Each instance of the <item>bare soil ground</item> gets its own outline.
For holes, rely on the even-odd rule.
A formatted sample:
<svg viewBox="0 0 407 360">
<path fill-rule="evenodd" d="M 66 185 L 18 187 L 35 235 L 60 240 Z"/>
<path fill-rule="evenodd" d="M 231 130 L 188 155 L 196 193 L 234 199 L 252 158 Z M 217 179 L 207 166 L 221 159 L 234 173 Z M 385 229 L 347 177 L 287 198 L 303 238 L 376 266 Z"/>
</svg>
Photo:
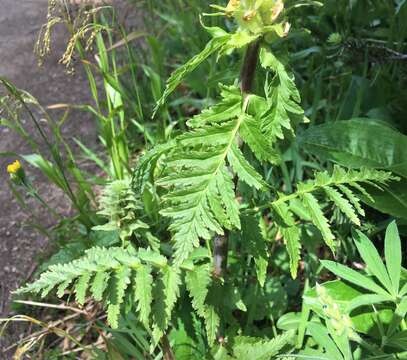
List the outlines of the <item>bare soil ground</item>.
<svg viewBox="0 0 407 360">
<path fill-rule="evenodd" d="M 56 28 L 52 44 L 52 53 L 47 59 L 42 67 L 38 67 L 36 57 L 32 51 L 40 26 L 46 21 L 47 0 L 0 0 L 0 76 L 4 76 L 18 87 L 31 93 L 45 106 L 60 103 L 92 104 L 85 74 L 78 69 L 75 75 L 68 75 L 63 65 L 57 63 L 65 48 L 67 37 L 63 28 Z M 10 292 L 29 277 L 35 268 L 37 256 L 48 246 L 46 238 L 27 225 L 32 215 L 23 213 L 16 202 L 7 184 L 8 176 L 6 166 L 13 158 L 0 158 L 0 318 L 10 316 Z M 70 138 L 75 137 L 91 148 L 95 148 L 96 140 L 93 119 L 82 113 L 71 113 L 63 132 Z M 0 126 L 0 153 L 13 151 L 23 154 L 29 154 L 33 151 L 21 140 L 19 136 L 6 128 Z M 50 186 L 45 180 L 38 176 L 35 183 L 43 197 L 66 213 L 69 212 L 69 205 L 63 194 Z M 12 339 L 21 335 L 17 327 L 8 337 L 0 338 L 0 360 L 5 358 L 2 352 Z M 40 215 L 42 223 L 46 226 L 52 225 L 52 221 L 44 210 Z M 33 126 L 27 121 L 27 127 L 35 133 Z M 59 116 L 60 114 L 54 112 L 50 115 Z"/>
</svg>

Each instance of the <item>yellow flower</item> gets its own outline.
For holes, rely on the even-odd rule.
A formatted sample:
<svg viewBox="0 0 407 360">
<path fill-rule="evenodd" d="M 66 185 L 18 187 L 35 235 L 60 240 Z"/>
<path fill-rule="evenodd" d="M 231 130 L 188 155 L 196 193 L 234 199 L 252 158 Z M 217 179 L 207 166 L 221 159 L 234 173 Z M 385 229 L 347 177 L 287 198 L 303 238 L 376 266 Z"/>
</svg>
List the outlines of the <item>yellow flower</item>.
<svg viewBox="0 0 407 360">
<path fill-rule="evenodd" d="M 7 172 L 12 175 L 17 173 L 21 168 L 21 163 L 17 160 L 7 166 Z"/>
</svg>

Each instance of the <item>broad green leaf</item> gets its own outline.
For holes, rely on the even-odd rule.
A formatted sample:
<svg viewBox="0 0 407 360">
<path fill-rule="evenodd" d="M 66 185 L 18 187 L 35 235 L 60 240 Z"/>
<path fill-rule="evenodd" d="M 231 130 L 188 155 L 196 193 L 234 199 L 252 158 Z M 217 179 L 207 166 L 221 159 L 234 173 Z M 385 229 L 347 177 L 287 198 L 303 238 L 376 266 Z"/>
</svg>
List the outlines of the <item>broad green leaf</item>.
<svg viewBox="0 0 407 360">
<path fill-rule="evenodd" d="M 390 324 L 393 314 L 393 310 L 389 308 L 379 309 L 379 305 L 375 310 L 370 306 L 357 308 L 359 309 L 350 314 L 355 330 L 361 333 L 368 334 L 376 338 L 381 338 L 381 334 L 377 327 L 377 315 L 383 324 Z M 327 282 L 321 285 L 324 287 L 328 294 L 340 308 L 342 312 L 346 313 L 348 308 L 353 300 L 361 296 L 366 295 L 360 290 L 341 280 L 336 280 Z M 304 293 L 304 304 L 305 304 L 322 317 L 325 316 L 315 288 L 313 288 Z M 381 295 L 385 296 L 389 297 L 389 295 Z"/>
<path fill-rule="evenodd" d="M 370 240 L 360 231 L 356 231 L 354 235 L 354 241 L 359 253 L 367 266 L 368 270 L 372 273 L 387 290 L 390 293 L 394 295 L 397 294 L 392 291 L 392 284 L 389 275 L 385 266 L 376 248 Z"/>
<path fill-rule="evenodd" d="M 401 243 L 396 223 L 394 221 L 389 224 L 386 230 L 385 243 L 385 255 L 387 270 L 393 287 L 393 291 L 396 295 L 399 291 L 400 281 L 402 260 L 402 256 Z"/>
<path fill-rule="evenodd" d="M 350 314 L 354 309 L 364 306 L 377 304 L 388 301 L 392 301 L 392 298 L 388 295 L 368 294 L 364 294 L 357 297 L 350 301 L 348 305 L 347 310 Z"/>
<path fill-rule="evenodd" d="M 388 294 L 385 290 L 368 277 L 363 275 L 356 271 L 348 267 L 338 263 L 332 261 L 326 260 L 321 260 L 322 265 L 327 269 L 339 277 L 343 278 L 343 279 L 348 281 L 355 285 L 371 291 L 377 294 L 383 295 L 387 296 Z"/>
<path fill-rule="evenodd" d="M 334 161 L 345 166 L 357 168 L 364 166 L 372 168 L 378 168 L 392 171 L 397 174 L 407 177 L 407 153 L 405 150 L 407 147 L 407 137 L 380 121 L 364 118 L 356 118 L 350 120 L 334 122 L 312 127 L 305 132 L 301 137 L 301 144 L 309 151 L 319 156 L 323 156 L 330 160 Z"/>
<path fill-rule="evenodd" d="M 286 331 L 289 330 L 297 330 L 299 326 L 301 319 L 301 314 L 300 312 L 296 313 L 292 312 L 290 312 L 283 315 L 277 320 L 277 324 L 276 325 L 278 329 Z"/>
<path fill-rule="evenodd" d="M 363 194 L 360 196 L 363 201 L 371 207 L 376 209 L 381 212 L 387 214 L 400 218 L 407 219 L 407 179 L 403 178 L 399 181 L 394 181 L 390 182 L 387 186 L 384 186 L 382 191 L 374 187 L 369 185 L 365 186 L 370 196 L 370 198 Z"/>
<path fill-rule="evenodd" d="M 307 327 L 307 331 L 318 344 L 325 349 L 326 353 L 325 355 L 329 357 L 329 359 L 336 360 L 343 360 L 343 356 L 337 347 L 335 343 L 329 335 L 327 328 L 321 324 L 310 322 Z"/>
<path fill-rule="evenodd" d="M 351 301 L 360 296 L 364 294 L 359 290 L 347 283 L 341 280 L 334 280 L 325 283 L 320 286 L 323 286 L 329 296 L 334 299 L 335 303 L 339 305 L 344 312 Z M 319 303 L 318 296 L 317 292 L 315 287 L 305 292 L 304 297 L 304 302 L 309 305 L 314 306 Z"/>
</svg>

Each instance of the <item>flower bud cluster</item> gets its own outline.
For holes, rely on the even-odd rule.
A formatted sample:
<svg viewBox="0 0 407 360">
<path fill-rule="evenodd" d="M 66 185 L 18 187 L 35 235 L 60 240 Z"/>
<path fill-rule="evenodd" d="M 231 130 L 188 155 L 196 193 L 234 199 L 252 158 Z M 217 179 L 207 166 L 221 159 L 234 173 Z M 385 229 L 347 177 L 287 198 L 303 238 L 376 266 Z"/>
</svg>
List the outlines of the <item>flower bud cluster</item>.
<svg viewBox="0 0 407 360">
<path fill-rule="evenodd" d="M 235 18 L 235 19 L 241 28 L 254 34 L 267 33 L 271 31 L 277 32 L 279 36 L 285 36 L 289 30 L 289 24 L 281 20 L 281 16 L 283 12 L 284 8 L 283 0 L 230 0 L 224 11 L 227 16 Z M 281 30 L 274 28 L 277 24 L 281 29 Z"/>
<path fill-rule="evenodd" d="M 324 287 L 318 284 L 317 283 L 316 288 L 318 297 L 318 301 L 322 308 L 326 321 L 330 324 L 332 328 L 335 332 L 337 336 L 345 336 L 350 339 L 354 339 L 356 335 L 353 326 L 352 321 L 349 315 L 343 313 L 338 305 L 332 298 Z"/>
</svg>

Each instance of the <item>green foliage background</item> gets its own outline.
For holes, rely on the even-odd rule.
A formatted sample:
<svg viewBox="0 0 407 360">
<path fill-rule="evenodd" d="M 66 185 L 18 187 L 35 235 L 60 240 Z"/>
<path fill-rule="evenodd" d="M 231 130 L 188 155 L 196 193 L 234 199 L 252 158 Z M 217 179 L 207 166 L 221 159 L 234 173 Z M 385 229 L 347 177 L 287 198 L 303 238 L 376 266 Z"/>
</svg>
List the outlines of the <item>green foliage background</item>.
<svg viewBox="0 0 407 360">
<path fill-rule="evenodd" d="M 33 142 L 33 154 L 20 154 L 25 166 L 34 166 L 68 195 L 78 215 L 60 221 L 52 232 L 57 252 L 46 263 L 36 281 L 19 289 L 18 294 L 37 293 L 41 297 L 56 295 L 81 307 L 92 301 L 102 303 L 108 322 L 96 322 L 89 335 L 89 340 L 102 331 L 107 334 L 105 351 L 92 347 L 91 356 L 98 359 L 164 358 L 169 359 L 296 359 L 407 359 L 407 276 L 404 238 L 407 224 L 407 142 L 405 118 L 407 111 L 407 6 L 404 1 L 358 0 L 284 1 L 285 10 L 271 22 L 263 19 L 268 10 L 279 5 L 279 1 L 244 1 L 210 7 L 204 0 L 152 1 L 136 2 L 141 11 L 144 29 L 131 31 L 121 26 L 113 9 L 80 9 L 74 22 L 63 9 L 50 5 L 49 18 L 65 23 L 72 35 L 72 43 L 86 70 L 94 103 L 77 107 L 94 115 L 102 149 L 94 150 L 79 142 L 83 157 L 101 169 L 102 176 L 91 176 L 82 170 L 54 119 L 47 118 L 52 138 L 43 137 L 48 151 L 41 154 Z M 42 126 L 32 113 L 33 105 L 45 113 L 36 100 L 1 77 L 1 81 L 15 102 L 1 99 L 6 115 L 0 122 L 28 139 L 21 116 L 26 111 L 41 132 Z M 58 215 L 44 202 L 27 172 L 12 175 L 9 183 L 23 207 L 25 195 L 34 197 L 59 220 Z M 239 84 L 245 67 L 244 56 L 254 49 L 258 45 L 258 64 L 252 65 L 253 88 L 241 90 Z M 94 185 L 103 185 L 103 193 L 97 197 Z M 90 46 L 93 41 L 96 60 L 92 60 Z M 58 359 L 58 347 L 48 352 Z M 97 86 L 96 78 L 102 79 L 103 88 Z M 218 11 L 223 16 L 208 16 Z"/>
</svg>

